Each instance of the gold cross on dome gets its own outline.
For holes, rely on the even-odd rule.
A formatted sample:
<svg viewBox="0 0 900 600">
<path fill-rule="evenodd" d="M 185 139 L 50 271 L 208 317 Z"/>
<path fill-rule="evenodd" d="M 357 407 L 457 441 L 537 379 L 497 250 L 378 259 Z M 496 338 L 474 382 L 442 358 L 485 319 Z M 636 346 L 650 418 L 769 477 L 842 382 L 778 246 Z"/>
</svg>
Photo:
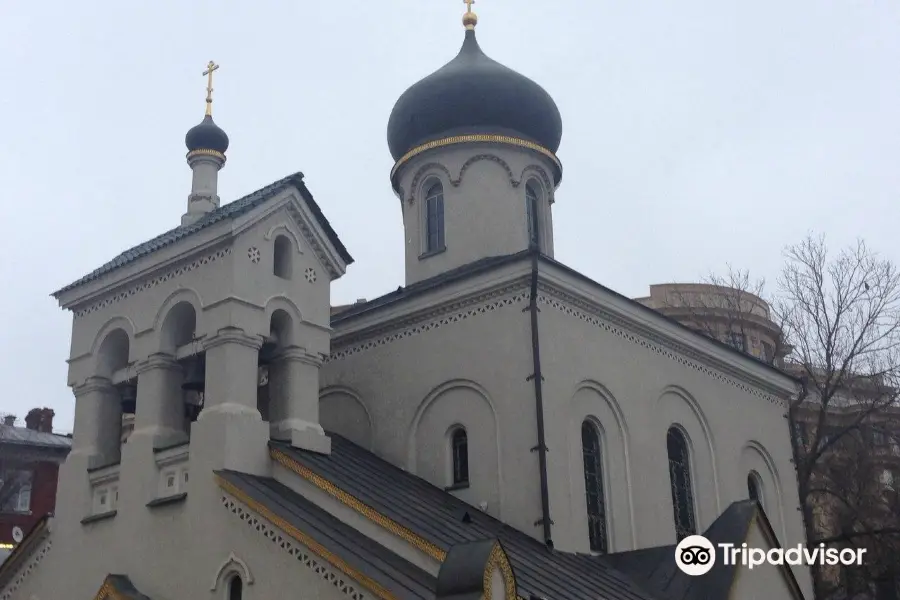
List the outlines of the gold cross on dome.
<svg viewBox="0 0 900 600">
<path fill-rule="evenodd" d="M 207 66 L 207 69 L 202 73 L 204 76 L 208 76 L 207 95 L 206 100 L 207 105 L 206 108 L 206 115 L 210 117 L 212 113 L 211 109 L 212 103 L 212 94 L 213 90 L 212 83 L 213 72 L 220 67 L 213 62 L 215 61 L 210 61 Z"/>
<path fill-rule="evenodd" d="M 464 0 L 464 2 L 467 6 L 467 13 L 471 13 L 472 11 L 472 6 L 475 2 L 475 0 Z"/>
</svg>

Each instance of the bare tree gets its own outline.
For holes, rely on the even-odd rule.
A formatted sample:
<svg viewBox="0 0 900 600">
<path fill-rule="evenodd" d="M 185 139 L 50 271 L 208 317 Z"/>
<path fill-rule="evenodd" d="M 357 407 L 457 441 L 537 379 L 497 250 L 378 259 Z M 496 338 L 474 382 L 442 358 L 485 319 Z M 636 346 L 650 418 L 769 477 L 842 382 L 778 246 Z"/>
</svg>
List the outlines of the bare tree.
<svg viewBox="0 0 900 600">
<path fill-rule="evenodd" d="M 702 285 L 668 285 L 661 311 L 694 329 L 746 351 L 753 336 L 768 336 L 775 346 L 759 357 L 800 380 L 800 393 L 790 404 L 788 413 L 801 507 L 809 546 L 821 544 L 867 549 L 867 565 L 849 574 L 813 567 L 817 598 L 849 598 L 848 591 L 879 580 L 900 580 L 900 513 L 896 492 L 890 491 L 891 472 L 897 472 L 892 485 L 900 490 L 900 276 L 895 265 L 871 252 L 862 241 L 830 257 L 823 237 L 810 236 L 785 250 L 785 262 L 775 296 L 765 303 L 764 281 L 752 279 L 748 272 L 729 268 L 725 276 L 709 275 Z"/>
<path fill-rule="evenodd" d="M 891 547 L 899 530 L 891 516 L 873 508 L 872 475 L 864 466 L 881 459 L 871 437 L 876 430 L 893 434 L 900 430 L 897 414 L 900 367 L 900 276 L 895 265 L 871 252 L 862 241 L 829 259 L 824 237 L 809 237 L 786 250 L 787 261 L 779 282 L 779 293 L 774 305 L 790 349 L 786 368 L 801 380 L 802 391 L 789 407 L 799 494 L 809 544 L 854 545 L 864 541 Z M 824 598 L 829 591 L 816 567 L 817 597 Z M 821 507 L 833 507 L 840 518 L 836 520 Z"/>
</svg>

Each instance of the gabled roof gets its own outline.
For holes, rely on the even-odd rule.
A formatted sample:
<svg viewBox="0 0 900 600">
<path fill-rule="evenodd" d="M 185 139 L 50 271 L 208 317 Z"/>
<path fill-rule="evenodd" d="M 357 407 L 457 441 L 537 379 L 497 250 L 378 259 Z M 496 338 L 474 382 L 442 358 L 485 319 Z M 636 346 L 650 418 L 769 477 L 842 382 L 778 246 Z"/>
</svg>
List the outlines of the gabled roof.
<svg viewBox="0 0 900 600">
<path fill-rule="evenodd" d="M 643 582 L 645 586 L 665 600 L 708 600 L 714 598 L 728 598 L 739 567 L 733 564 L 727 565 L 718 560 L 708 573 L 698 576 L 690 576 L 680 570 L 675 559 L 675 545 L 664 546 L 614 554 L 608 557 L 611 563 Z M 755 522 L 765 530 L 777 547 L 777 539 L 762 509 L 754 499 L 733 502 L 712 524 L 703 534 L 717 549 L 720 544 L 733 544 L 738 547 L 746 541 L 751 527 Z M 785 568 L 796 594 L 802 594 L 790 568 Z"/>
<path fill-rule="evenodd" d="M 296 449 L 285 443 L 271 442 L 271 450 L 276 459 L 314 483 L 324 481 L 408 531 L 444 554 L 456 544 L 493 538 L 500 541 L 514 570 L 518 586 L 518 595 L 524 598 L 534 595 L 551 599 L 582 600 L 650 600 L 656 598 L 641 589 L 627 576 L 615 568 L 602 557 L 597 558 L 551 550 L 534 538 L 511 527 L 420 478 L 394 466 L 337 434 L 329 432 L 332 442 L 332 452 L 328 456 Z"/>
<path fill-rule="evenodd" d="M 270 184 L 248 195 L 213 210 L 194 223 L 177 227 L 123 252 L 108 262 L 83 277 L 53 293 L 54 297 L 86 283 L 97 279 L 121 267 L 173 244 L 197 232 L 222 221 L 236 218 L 261 205 L 287 188 L 292 186 L 299 190 L 317 221 L 345 262 L 350 265 L 353 260 L 308 190 L 303 180 L 303 174 L 298 172 Z"/>
<path fill-rule="evenodd" d="M 314 543 L 307 546 L 319 545 L 327 555 L 338 558 L 342 566 L 385 589 L 390 590 L 392 596 L 398 600 L 434 599 L 437 580 L 421 569 L 389 551 L 379 544 L 333 516 L 322 508 L 273 479 L 226 470 L 216 472 L 217 476 L 238 490 L 247 498 L 266 507 L 276 517 L 311 538 Z"/>
</svg>

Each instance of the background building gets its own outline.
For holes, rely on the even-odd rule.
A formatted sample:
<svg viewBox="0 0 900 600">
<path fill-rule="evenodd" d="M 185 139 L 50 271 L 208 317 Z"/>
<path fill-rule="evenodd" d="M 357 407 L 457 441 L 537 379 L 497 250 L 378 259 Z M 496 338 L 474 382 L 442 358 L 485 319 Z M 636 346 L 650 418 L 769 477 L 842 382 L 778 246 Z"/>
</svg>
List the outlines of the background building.
<svg viewBox="0 0 900 600">
<path fill-rule="evenodd" d="M 818 572 L 824 590 L 834 590 L 830 598 L 868 594 L 859 597 L 894 600 L 900 596 L 900 573 L 896 558 L 900 546 L 895 533 L 884 535 L 883 531 L 900 531 L 900 409 L 896 404 L 897 391 L 885 385 L 883 377 L 848 376 L 824 409 L 816 382 L 829 376 L 820 370 L 791 360 L 791 347 L 782 341 L 781 329 L 768 303 L 757 295 L 740 288 L 701 283 L 674 283 L 650 285 L 650 295 L 636 300 L 684 325 L 776 366 L 792 376 L 806 380 L 808 397 L 793 412 L 792 429 L 798 462 L 822 449 L 822 457 L 813 460 L 812 480 L 814 488 L 822 491 L 810 495 L 811 510 L 808 537 L 811 542 L 823 541 L 833 546 L 867 548 L 867 563 L 864 569 L 827 566 Z M 758 484 L 748 479 L 748 489 Z"/>
<path fill-rule="evenodd" d="M 47 408 L 36 408 L 31 410 L 25 418 L 25 427 L 16 426 L 16 416 L 6 415 L 0 428 L 0 556 L 4 559 L 21 539 L 46 514 L 54 512 L 57 488 L 58 467 L 64 460 L 72 446 L 72 439 L 67 436 L 54 434 L 52 430 L 54 411 Z"/>
</svg>

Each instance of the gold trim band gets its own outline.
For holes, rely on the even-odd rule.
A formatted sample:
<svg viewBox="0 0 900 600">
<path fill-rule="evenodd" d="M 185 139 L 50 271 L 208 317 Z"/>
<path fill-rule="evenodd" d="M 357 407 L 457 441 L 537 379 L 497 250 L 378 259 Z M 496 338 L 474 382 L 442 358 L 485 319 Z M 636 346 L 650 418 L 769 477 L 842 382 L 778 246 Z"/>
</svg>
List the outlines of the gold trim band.
<svg viewBox="0 0 900 600">
<path fill-rule="evenodd" d="M 447 554 L 434 544 L 426 540 L 387 517 L 381 514 L 310 470 L 279 450 L 272 448 L 270 452 L 271 456 L 275 461 L 327 493 L 362 515 L 415 547 L 438 562 L 443 562 Z"/>
<path fill-rule="evenodd" d="M 455 136 L 432 141 L 413 148 L 400 158 L 395 164 L 391 171 L 390 176 L 392 180 L 401 166 L 417 155 L 429 150 L 456 144 L 481 142 L 506 144 L 533 150 L 550 158 L 558 169 L 562 170 L 562 165 L 554 153 L 540 145 L 523 139 L 508 136 L 485 134 L 474 134 L 470 135 Z"/>
<path fill-rule="evenodd" d="M 186 158 L 189 160 L 194 157 L 201 156 L 211 156 L 219 159 L 226 162 L 226 158 L 224 154 L 215 150 L 207 149 L 197 149 L 191 151 L 187 153 Z"/>
<path fill-rule="evenodd" d="M 277 516 L 264 506 L 250 498 L 230 483 L 216 474 L 216 481 L 219 487 L 258 514 L 308 548 L 315 554 L 326 561 L 346 575 L 359 583 L 382 600 L 395 600 L 395 596 L 389 591 L 375 581 L 352 568 L 340 558 L 329 551 L 310 537 Z"/>
</svg>

